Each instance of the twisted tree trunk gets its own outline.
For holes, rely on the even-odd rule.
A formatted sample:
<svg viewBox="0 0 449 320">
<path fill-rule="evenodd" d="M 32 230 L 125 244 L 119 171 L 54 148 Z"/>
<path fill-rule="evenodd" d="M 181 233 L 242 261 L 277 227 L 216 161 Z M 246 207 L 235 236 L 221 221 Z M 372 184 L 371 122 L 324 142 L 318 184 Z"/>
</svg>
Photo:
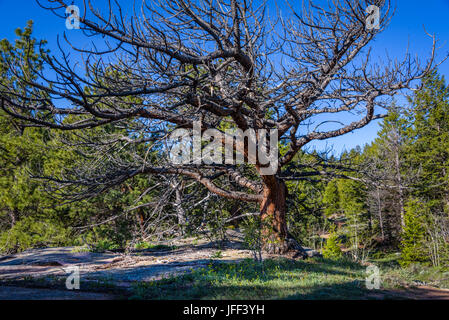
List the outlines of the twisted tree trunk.
<svg viewBox="0 0 449 320">
<path fill-rule="evenodd" d="M 265 185 L 263 189 L 263 199 L 260 208 L 261 212 L 263 247 L 264 251 L 271 253 L 285 253 L 288 249 L 287 237 L 286 208 L 287 187 L 283 181 L 273 176 L 271 176 L 265 180 Z"/>
</svg>

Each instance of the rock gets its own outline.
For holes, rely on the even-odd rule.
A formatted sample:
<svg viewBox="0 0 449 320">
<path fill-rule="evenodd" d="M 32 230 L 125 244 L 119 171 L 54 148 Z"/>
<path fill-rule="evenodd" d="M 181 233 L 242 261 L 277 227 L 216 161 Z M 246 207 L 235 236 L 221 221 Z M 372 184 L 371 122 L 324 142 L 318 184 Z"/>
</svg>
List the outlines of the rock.
<svg viewBox="0 0 449 320">
<path fill-rule="evenodd" d="M 58 261 L 53 261 L 49 260 L 51 261 L 33 261 L 29 263 L 29 265 L 34 266 L 63 266 L 64 264 L 62 262 Z"/>
<path fill-rule="evenodd" d="M 322 257 L 321 253 L 319 251 L 309 248 L 303 248 L 305 253 L 309 258 L 312 257 Z"/>
</svg>

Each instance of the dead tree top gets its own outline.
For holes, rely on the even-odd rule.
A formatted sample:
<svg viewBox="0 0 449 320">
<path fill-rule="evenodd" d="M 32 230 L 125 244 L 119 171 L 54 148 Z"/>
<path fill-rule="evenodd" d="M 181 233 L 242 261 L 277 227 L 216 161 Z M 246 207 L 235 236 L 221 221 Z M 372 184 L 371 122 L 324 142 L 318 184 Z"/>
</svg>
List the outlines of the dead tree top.
<svg viewBox="0 0 449 320">
<path fill-rule="evenodd" d="M 408 90 L 435 66 L 434 60 L 436 41 L 434 36 L 428 60 L 423 62 L 408 55 L 401 61 L 387 59 L 383 64 L 371 62 L 369 43 L 388 25 L 394 11 L 389 1 L 366 1 L 334 0 L 326 2 L 324 8 L 305 0 L 299 6 L 287 5 L 290 11 L 285 14 L 263 2 L 247 0 L 155 0 L 135 2 L 130 14 L 116 2 L 110 1 L 108 8 L 97 9 L 89 0 L 81 5 L 80 27 L 82 32 L 93 39 L 91 47 L 79 47 L 70 41 L 70 31 L 64 36 L 71 49 L 62 50 L 58 58 L 42 51 L 43 64 L 40 70 L 27 70 L 32 64 L 25 60 L 8 66 L 9 72 L 17 78 L 14 86 L 1 82 L 0 87 L 1 107 L 7 113 L 34 125 L 78 132 L 97 160 L 89 168 L 88 174 L 81 169 L 69 179 L 54 179 L 60 182 L 69 181 L 96 187 L 88 188 L 91 194 L 140 174 L 169 174 L 184 175 L 197 181 L 213 192 L 224 197 L 254 202 L 261 202 L 261 185 L 268 182 L 269 176 L 257 182 L 240 167 L 229 165 L 197 166 L 193 165 L 173 166 L 164 159 L 147 157 L 149 149 L 163 142 L 171 131 L 177 128 L 192 128 L 194 121 L 200 121 L 203 129 L 232 126 L 242 129 L 276 129 L 287 150 L 280 157 L 278 175 L 291 164 L 293 158 L 308 142 L 336 137 L 363 127 L 373 120 L 384 117 L 393 96 L 403 90 Z M 373 4 L 380 8 L 380 29 L 368 29 L 366 8 Z M 70 1 L 41 1 L 40 5 L 65 19 L 64 12 Z M 104 127 L 110 124 L 123 130 L 114 133 L 82 134 L 88 128 Z M 334 115 L 339 113 L 359 116 L 357 120 L 345 123 Z M 224 176 L 230 181 L 228 188 L 220 186 L 214 180 Z M 331 119 L 339 119 L 340 124 L 333 124 L 334 129 L 324 130 Z M 123 157 L 120 150 L 124 148 L 135 151 L 130 157 Z M 144 146 L 144 152 L 138 152 L 140 146 Z M 82 59 L 71 58 L 75 54 Z"/>
</svg>

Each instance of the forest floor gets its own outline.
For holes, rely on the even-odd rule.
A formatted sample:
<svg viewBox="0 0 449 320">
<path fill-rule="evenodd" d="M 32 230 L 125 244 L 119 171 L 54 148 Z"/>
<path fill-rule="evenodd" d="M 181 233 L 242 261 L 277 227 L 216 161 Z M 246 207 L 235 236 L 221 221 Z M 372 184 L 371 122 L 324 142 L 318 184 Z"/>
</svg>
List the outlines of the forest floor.
<svg viewBox="0 0 449 320">
<path fill-rule="evenodd" d="M 382 287 L 377 290 L 368 290 L 365 284 L 366 266 L 348 261 L 335 261 L 318 258 L 299 260 L 272 255 L 266 256 L 263 264 L 252 261 L 252 252 L 244 248 L 242 240 L 237 233 L 233 233 L 217 250 L 217 244 L 206 239 L 185 239 L 159 246 L 152 249 L 138 250 L 131 253 L 97 252 L 87 252 L 75 247 L 48 248 L 28 250 L 18 254 L 0 257 L 0 300 L 9 299 L 25 300 L 30 299 L 147 299 L 449 299 L 449 290 L 437 288 L 430 278 L 444 279 L 445 274 L 441 272 L 417 270 L 405 270 L 392 267 L 389 263 L 379 262 L 381 271 Z M 67 267 L 79 267 L 80 281 L 80 290 L 66 290 L 66 280 L 69 275 Z"/>
</svg>

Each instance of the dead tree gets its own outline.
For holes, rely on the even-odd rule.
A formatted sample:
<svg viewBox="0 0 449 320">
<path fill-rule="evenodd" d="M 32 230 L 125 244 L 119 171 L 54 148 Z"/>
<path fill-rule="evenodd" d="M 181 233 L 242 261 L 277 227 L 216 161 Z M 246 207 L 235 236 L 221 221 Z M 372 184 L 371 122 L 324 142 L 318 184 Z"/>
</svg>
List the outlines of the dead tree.
<svg viewBox="0 0 449 320">
<path fill-rule="evenodd" d="M 134 5 L 131 15 L 115 1 L 103 12 L 87 1 L 81 6 L 80 29 L 95 42 L 90 48 L 77 46 L 66 38 L 72 49 L 62 50 L 59 58 L 43 52 L 45 63 L 36 80 L 27 76 L 26 63 L 8 66 L 10 74 L 17 76 L 16 85 L 22 87 L 26 95 L 6 85 L 0 85 L 1 107 L 10 115 L 36 125 L 62 130 L 95 133 L 95 128 L 110 125 L 121 126 L 126 133 L 90 138 L 90 143 L 97 146 L 95 153 L 101 160 L 78 170 L 70 176 L 54 178 L 55 182 L 83 185 L 87 194 L 95 194 L 137 175 L 181 175 L 196 181 L 213 193 L 226 198 L 259 204 L 262 220 L 272 226 L 265 230 L 265 251 L 284 252 L 288 250 L 286 218 L 286 179 L 299 179 L 301 170 L 290 176 L 283 171 L 285 167 L 293 168 L 299 151 L 310 142 L 339 136 L 363 127 L 372 121 L 383 117 L 392 97 L 400 91 L 409 89 L 434 67 L 435 37 L 429 59 L 423 63 L 407 55 L 403 61 L 371 62 L 369 44 L 387 25 L 393 14 L 389 1 L 330 0 L 324 8 L 305 0 L 298 8 L 289 5 L 288 15 L 270 14 L 275 8 L 250 0 L 152 0 Z M 202 130 L 227 126 L 242 129 L 277 129 L 280 143 L 287 148 L 279 157 L 277 169 L 273 174 L 260 174 L 263 166 L 258 159 L 254 165 L 204 164 L 189 164 L 175 165 L 162 157 L 151 158 L 137 152 L 132 156 L 122 157 L 119 146 L 134 150 L 141 148 L 160 151 L 167 136 L 176 128 L 192 128 L 199 120 Z M 71 1 L 52 1 L 39 4 L 65 19 L 65 11 Z M 374 20 L 372 5 L 379 7 L 379 29 Z M 81 59 L 71 60 L 70 53 L 81 55 Z M 248 160 L 248 148 L 246 143 L 242 151 Z"/>
</svg>

